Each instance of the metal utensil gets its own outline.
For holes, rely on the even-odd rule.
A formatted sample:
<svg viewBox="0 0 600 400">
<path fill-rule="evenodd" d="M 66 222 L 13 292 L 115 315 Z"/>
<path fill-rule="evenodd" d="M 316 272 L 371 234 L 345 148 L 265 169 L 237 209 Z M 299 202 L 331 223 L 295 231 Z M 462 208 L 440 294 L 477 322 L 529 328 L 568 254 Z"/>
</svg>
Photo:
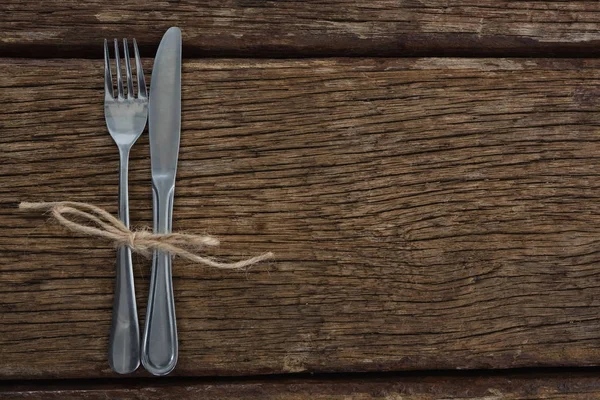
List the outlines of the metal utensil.
<svg viewBox="0 0 600 400">
<path fill-rule="evenodd" d="M 123 40 L 127 87 L 127 93 L 125 98 L 120 61 L 118 40 L 114 40 L 117 94 L 115 98 L 109 57 L 108 42 L 104 40 L 105 86 L 105 118 L 108 129 L 119 150 L 120 158 L 119 187 L 119 217 L 125 225 L 129 227 L 128 182 L 128 162 L 130 149 L 144 130 L 148 114 L 148 100 L 143 71 L 135 38 L 133 42 L 136 64 L 138 95 L 134 97 L 134 88 L 127 39 Z M 108 357 L 110 366 L 114 371 L 121 374 L 130 373 L 136 370 L 140 361 L 140 336 L 133 277 L 131 250 L 128 246 L 122 246 L 117 251 L 115 296 L 114 300 Z"/>
<path fill-rule="evenodd" d="M 151 86 L 149 128 L 153 193 L 154 233 L 170 233 L 172 228 L 172 216 L 176 170 L 179 149 L 181 118 L 181 32 L 179 28 L 173 27 L 167 30 L 160 43 L 156 56 L 153 68 Z M 142 351 L 141 358 L 143 366 L 153 375 L 165 375 L 172 371 L 177 362 L 178 352 L 177 333 L 171 271 L 171 254 L 156 250 L 153 255 L 153 262 L 145 326 L 142 342 Z"/>
</svg>

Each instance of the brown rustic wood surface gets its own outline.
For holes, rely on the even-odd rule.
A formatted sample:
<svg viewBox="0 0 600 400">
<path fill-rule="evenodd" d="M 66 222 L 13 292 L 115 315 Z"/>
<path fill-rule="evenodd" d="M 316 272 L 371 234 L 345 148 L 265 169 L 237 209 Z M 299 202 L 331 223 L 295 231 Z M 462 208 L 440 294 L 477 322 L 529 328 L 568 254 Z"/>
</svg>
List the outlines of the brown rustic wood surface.
<svg viewBox="0 0 600 400">
<path fill-rule="evenodd" d="M 183 29 L 185 56 L 221 55 L 254 57 L 260 55 L 287 57 L 294 55 L 383 55 L 401 57 L 408 55 L 518 55 L 522 56 L 571 54 L 577 57 L 600 54 L 600 2 L 587 1 L 447 0 L 382 0 L 362 2 L 345 0 L 303 1 L 214 0 L 146 1 L 126 2 L 115 0 L 92 1 L 58 0 L 31 2 L 8 0 L 0 4 L 0 50 L 5 54 L 33 57 L 63 55 L 101 57 L 101 39 L 105 37 L 136 37 L 145 48 L 155 49 L 163 32 L 170 26 L 177 25 Z"/>
<path fill-rule="evenodd" d="M 595 372 L 565 373 L 530 373 L 499 376 L 471 376 L 465 377 L 456 375 L 416 376 L 405 376 L 378 378 L 366 377 L 356 378 L 278 379 L 230 381 L 162 379 L 149 382 L 142 381 L 102 382 L 88 381 L 86 385 L 76 382 L 46 382 L 38 384 L 21 384 L 0 388 L 0 396 L 3 400 L 34 399 L 47 400 L 58 399 L 62 400 L 79 399 L 91 400 L 134 399 L 189 400 L 193 399 L 214 400 L 278 399 L 285 400 L 313 399 L 318 400 L 429 400 L 450 399 L 473 400 L 588 400 L 600 397 L 600 379 Z"/>
<path fill-rule="evenodd" d="M 174 374 L 191 376 L 318 372 L 596 365 L 600 362 L 598 244 L 600 225 L 599 180 L 600 60 L 440 59 L 333 59 L 325 60 L 193 60 L 183 66 L 183 127 L 173 229 L 216 234 L 223 242 L 216 256 L 234 259 L 272 249 L 278 258 L 245 273 L 210 270 L 177 259 L 173 265 L 180 339 L 180 361 Z M 114 251 L 104 242 L 70 235 L 38 214 L 17 211 L 18 201 L 84 200 L 116 212 L 118 152 L 104 126 L 101 60 L 0 60 L 0 152 L 0 378 L 67 378 L 111 376 L 106 359 L 114 274 Z M 147 134 L 133 147 L 130 186 L 133 224 L 150 225 L 151 199 Z M 140 310 L 143 317 L 148 283 L 149 261 L 134 259 Z"/>
</svg>

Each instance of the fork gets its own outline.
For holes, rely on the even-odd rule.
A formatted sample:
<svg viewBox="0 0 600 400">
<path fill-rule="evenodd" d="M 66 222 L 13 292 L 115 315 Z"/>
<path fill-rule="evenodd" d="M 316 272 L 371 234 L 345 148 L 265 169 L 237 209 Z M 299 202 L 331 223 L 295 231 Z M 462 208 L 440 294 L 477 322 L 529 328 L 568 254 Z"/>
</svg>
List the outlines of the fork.
<svg viewBox="0 0 600 400">
<path fill-rule="evenodd" d="M 104 43 L 105 100 L 104 104 L 106 124 L 109 132 L 118 147 L 120 156 L 119 187 L 119 218 L 129 228 L 128 181 L 128 162 L 130 150 L 145 128 L 148 115 L 148 99 L 141 61 L 135 39 L 133 40 L 137 77 L 137 97 L 134 97 L 134 88 L 127 39 L 123 39 L 123 45 L 126 73 L 127 93 L 125 98 L 120 61 L 118 40 L 114 39 L 117 96 L 115 96 L 110 64 L 108 43 L 105 38 Z M 115 294 L 114 299 L 108 358 L 110 366 L 115 372 L 122 374 L 134 372 L 140 364 L 140 332 L 136 305 L 131 250 L 127 245 L 117 249 Z"/>
</svg>

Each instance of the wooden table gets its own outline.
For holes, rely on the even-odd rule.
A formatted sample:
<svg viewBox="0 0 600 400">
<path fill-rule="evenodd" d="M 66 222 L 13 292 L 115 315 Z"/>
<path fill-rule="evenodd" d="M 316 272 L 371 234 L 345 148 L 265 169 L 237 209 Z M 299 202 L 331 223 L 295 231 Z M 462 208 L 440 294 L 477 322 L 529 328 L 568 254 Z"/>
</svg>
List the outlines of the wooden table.
<svg viewBox="0 0 600 400">
<path fill-rule="evenodd" d="M 391 399 L 600 399 L 600 272 L 600 59 L 600 2 L 445 1 L 243 1 L 89 2 L 57 0 L 29 3 L 9 0 L 0 5 L 0 289 L 0 399 Z M 108 243 L 70 233 L 41 215 L 17 210 L 18 201 L 86 201 L 117 213 L 118 153 L 103 123 L 102 38 L 135 37 L 140 44 L 149 83 L 154 52 L 164 31 L 173 24 L 182 27 L 184 44 L 182 136 L 173 226 L 180 231 L 215 234 L 223 244 L 209 255 L 231 260 L 272 250 L 277 258 L 244 272 L 217 271 L 177 259 L 173 268 L 180 346 L 180 363 L 169 377 L 154 378 L 142 370 L 123 378 L 110 371 L 106 358 L 114 282 L 114 251 Z M 148 138 L 145 133 L 133 148 L 130 166 L 131 221 L 136 226 L 152 225 Z M 150 262 L 137 256 L 134 261 L 140 319 L 144 318 Z"/>
</svg>

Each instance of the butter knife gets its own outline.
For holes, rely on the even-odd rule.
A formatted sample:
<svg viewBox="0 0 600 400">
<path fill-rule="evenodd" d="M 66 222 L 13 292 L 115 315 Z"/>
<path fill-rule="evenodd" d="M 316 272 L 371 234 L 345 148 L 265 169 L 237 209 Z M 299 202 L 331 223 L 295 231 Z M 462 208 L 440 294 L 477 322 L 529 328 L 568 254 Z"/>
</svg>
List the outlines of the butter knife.
<svg viewBox="0 0 600 400">
<path fill-rule="evenodd" d="M 181 116 L 181 30 L 172 26 L 164 35 L 159 46 L 152 71 L 149 106 L 149 133 L 151 160 L 154 229 L 154 233 L 170 233 L 172 228 L 172 216 L 176 173 L 180 138 Z M 142 339 L 141 360 L 144 368 L 154 375 L 166 375 L 174 369 L 178 358 L 178 343 L 172 280 L 172 258 L 170 254 L 156 250 L 153 255 L 150 286 L 144 331 Z"/>
</svg>

